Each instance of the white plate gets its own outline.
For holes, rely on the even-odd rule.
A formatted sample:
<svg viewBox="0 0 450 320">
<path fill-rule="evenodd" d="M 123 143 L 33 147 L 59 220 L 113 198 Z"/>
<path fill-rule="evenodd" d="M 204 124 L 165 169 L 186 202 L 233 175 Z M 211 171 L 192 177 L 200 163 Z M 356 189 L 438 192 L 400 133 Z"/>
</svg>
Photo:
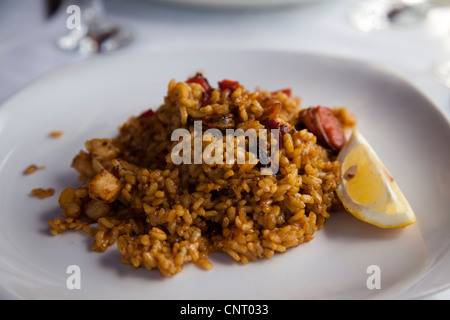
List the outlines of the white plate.
<svg viewBox="0 0 450 320">
<path fill-rule="evenodd" d="M 448 287 L 450 283 L 450 217 L 449 213 L 450 203 L 450 127 L 448 119 L 418 90 L 399 77 L 378 66 L 345 59 L 290 52 L 263 51 L 183 52 L 152 53 L 129 56 L 96 57 L 87 62 L 65 67 L 49 74 L 10 98 L 0 109 L 0 280 L 2 297 L 33 299 L 273 299 L 328 299 L 417 298 Z M 193 265 L 187 265 L 181 273 L 169 279 L 161 277 L 158 271 L 134 270 L 118 262 L 120 257 L 114 246 L 104 254 L 90 252 L 91 239 L 83 233 L 69 232 L 56 237 L 49 235 L 47 221 L 59 215 L 57 196 L 66 186 L 78 186 L 77 174 L 70 166 L 73 156 L 84 147 L 84 141 L 91 138 L 116 136 L 118 125 L 149 107 L 157 107 L 162 103 L 169 79 L 183 80 L 202 69 L 212 85 L 225 78 L 239 81 L 249 89 L 259 87 L 271 90 L 289 87 L 303 99 L 303 105 L 345 106 L 358 117 L 358 125 L 401 187 L 416 213 L 418 220 L 416 224 L 401 230 L 383 230 L 361 222 L 345 212 L 334 214 L 311 241 L 270 259 L 244 265 L 235 264 L 226 254 L 212 254 L 213 270 L 205 271 Z M 66 281 L 70 275 L 66 272 L 69 265 L 78 265 L 81 271 L 81 289 L 68 290 Z M 367 272 L 373 264 L 380 268 L 381 289 L 368 289 L 367 282 L 372 274 Z M 55 188 L 56 196 L 41 200 L 29 196 L 30 190 L 37 187 Z M 47 168 L 26 177 L 21 173 L 30 163 Z M 53 130 L 64 130 L 64 137 L 52 140 L 47 134 Z"/>
</svg>

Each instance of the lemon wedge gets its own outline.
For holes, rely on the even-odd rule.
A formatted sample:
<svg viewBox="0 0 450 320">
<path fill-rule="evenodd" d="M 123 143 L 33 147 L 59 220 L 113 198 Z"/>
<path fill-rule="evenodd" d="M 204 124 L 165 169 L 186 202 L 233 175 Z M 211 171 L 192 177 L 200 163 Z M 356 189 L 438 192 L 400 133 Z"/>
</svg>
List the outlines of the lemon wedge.
<svg viewBox="0 0 450 320">
<path fill-rule="evenodd" d="M 359 219 L 366 222 L 382 228 L 401 228 L 413 224 L 416 220 L 413 210 L 398 186 L 377 155 L 365 138 L 357 129 L 354 129 L 348 141 L 339 153 L 338 160 L 341 165 L 341 178 L 336 191 L 338 196 L 346 210 Z"/>
</svg>

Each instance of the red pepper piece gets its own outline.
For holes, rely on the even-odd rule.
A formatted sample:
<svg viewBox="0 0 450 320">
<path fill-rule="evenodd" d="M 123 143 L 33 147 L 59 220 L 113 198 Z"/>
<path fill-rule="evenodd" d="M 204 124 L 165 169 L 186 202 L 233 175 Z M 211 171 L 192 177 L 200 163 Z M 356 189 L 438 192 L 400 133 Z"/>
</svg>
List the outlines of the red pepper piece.
<svg viewBox="0 0 450 320">
<path fill-rule="evenodd" d="M 205 92 L 203 92 L 203 94 L 201 102 L 201 106 L 204 107 L 210 104 L 211 92 L 212 94 L 213 89 L 210 90 Z"/>
<path fill-rule="evenodd" d="M 189 83 L 195 83 L 199 84 L 204 88 L 205 92 L 209 92 L 211 88 L 208 81 L 201 73 L 197 73 L 194 77 L 189 78 L 186 82 Z"/>
<path fill-rule="evenodd" d="M 234 81 L 225 79 L 218 83 L 220 89 L 223 91 L 227 90 L 227 89 L 233 92 L 233 91 L 237 89 L 240 85 L 238 81 Z"/>
<path fill-rule="evenodd" d="M 268 128 L 269 130 L 274 129 L 278 129 L 279 131 L 279 142 L 281 147 L 283 147 L 284 146 L 283 139 L 284 134 L 289 133 L 290 129 L 289 125 L 285 123 L 280 125 L 280 121 L 277 119 L 265 119 L 267 120 L 262 120 L 261 124 L 265 126 L 267 130 Z"/>
<path fill-rule="evenodd" d="M 150 109 L 146 111 L 141 114 L 138 118 L 146 118 L 151 117 L 156 113 L 151 109 Z"/>
<path fill-rule="evenodd" d="M 270 130 L 271 129 L 278 129 L 280 128 L 280 124 L 278 120 L 274 119 L 266 119 L 261 122 L 261 124 L 265 126 L 265 128 Z"/>
<path fill-rule="evenodd" d="M 285 88 L 287 89 L 282 89 L 271 92 L 272 95 L 276 95 L 279 92 L 285 93 L 286 95 L 290 97 L 292 94 L 292 92 L 290 88 Z"/>
</svg>

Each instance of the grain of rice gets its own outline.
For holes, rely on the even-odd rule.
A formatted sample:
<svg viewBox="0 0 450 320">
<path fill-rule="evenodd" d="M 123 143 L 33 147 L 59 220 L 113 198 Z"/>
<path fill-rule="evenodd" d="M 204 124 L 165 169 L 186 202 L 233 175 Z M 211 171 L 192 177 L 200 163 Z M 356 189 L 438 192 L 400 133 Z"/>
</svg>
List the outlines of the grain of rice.
<svg viewBox="0 0 450 320">
<path fill-rule="evenodd" d="M 241 85 L 233 91 L 216 89 L 206 92 L 199 83 L 178 82 L 173 80 L 169 82 L 164 103 L 149 117 L 132 117 L 120 127 L 118 135 L 112 139 L 93 139 L 86 142 L 86 151 L 80 151 L 71 164 L 79 174 L 83 184 L 77 188 L 67 188 L 60 194 L 59 203 L 63 211 L 61 217 L 49 221 L 50 233 L 54 235 L 71 230 L 82 230 L 93 236 L 92 250 L 102 252 L 115 244 L 122 257 L 121 262 L 135 268 L 158 269 L 163 276 L 168 277 L 180 272 L 185 264 L 191 262 L 208 271 L 214 266 L 208 258 L 211 252 L 224 252 L 237 262 L 245 264 L 263 258 L 267 259 L 313 239 L 314 233 L 321 228 L 338 202 L 335 192 L 339 175 L 339 164 L 332 153 L 317 144 L 317 138 L 306 129 L 296 130 L 294 126 L 300 110 L 300 99 L 280 91 L 273 93 L 263 90 L 249 91 Z M 169 154 L 176 143 L 170 140 L 174 129 L 183 128 L 193 134 L 193 121 L 202 120 L 206 116 L 233 114 L 236 128 L 264 128 L 265 103 L 269 99 L 278 99 L 282 105 L 277 121 L 289 128 L 282 136 L 278 174 L 270 176 L 260 175 L 261 164 L 173 164 Z M 94 198 L 88 187 L 93 179 L 104 170 L 117 179 L 120 189 L 110 203 L 105 204 L 101 198 Z M 334 112 L 341 121 L 351 124 L 355 121 L 345 109 Z M 205 94 L 210 99 L 205 105 Z"/>
</svg>

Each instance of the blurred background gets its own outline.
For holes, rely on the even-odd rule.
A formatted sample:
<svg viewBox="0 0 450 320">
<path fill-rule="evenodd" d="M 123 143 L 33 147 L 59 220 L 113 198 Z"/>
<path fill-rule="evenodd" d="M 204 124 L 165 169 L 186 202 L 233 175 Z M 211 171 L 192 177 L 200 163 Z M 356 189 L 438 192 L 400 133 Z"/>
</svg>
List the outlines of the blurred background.
<svg viewBox="0 0 450 320">
<path fill-rule="evenodd" d="M 445 78 L 450 72 L 450 6 L 448 0 L 425 1 L 421 0 L 173 0 L 75 0 L 71 1 L 45 0 L 0 0 L 0 104 L 28 83 L 37 79 L 44 74 L 60 66 L 101 55 L 118 55 L 145 51 L 206 49 L 210 48 L 255 49 L 270 49 L 300 51 L 344 57 L 372 62 L 392 70 L 408 80 L 432 101 L 446 114 L 450 117 L 450 78 Z M 450 294 L 444 293 L 437 297 L 449 298 Z M 78 18 L 77 6 L 80 10 Z"/>
<path fill-rule="evenodd" d="M 127 52 L 151 50 L 182 50 L 188 48 L 262 48 L 298 50 L 344 56 L 380 63 L 399 72 L 419 86 L 437 104 L 449 113 L 448 87 L 437 82 L 431 71 L 433 65 L 440 61 L 445 61 L 450 54 L 450 9 L 444 0 L 429 1 L 413 0 L 406 2 L 382 0 L 371 0 L 376 6 L 360 8 L 368 0 L 173 0 L 107 0 L 103 1 L 91 0 L 0 0 L 0 101 L 4 100 L 28 82 L 60 65 L 83 59 L 89 59 L 91 46 L 85 44 L 80 52 L 64 52 L 57 46 L 59 39 L 70 31 L 67 26 L 71 14 L 66 12 L 70 5 L 78 5 L 82 12 L 82 22 L 86 23 L 86 8 L 97 7 L 96 12 L 131 33 L 132 39 L 127 39 L 128 35 L 121 34 L 123 47 L 117 51 L 102 54 L 123 54 Z M 99 33 L 93 36 L 103 41 L 102 36 L 108 38 L 108 33 Z M 392 6 L 385 9 L 387 3 Z M 419 11 L 413 8 L 420 7 Z"/>
</svg>

